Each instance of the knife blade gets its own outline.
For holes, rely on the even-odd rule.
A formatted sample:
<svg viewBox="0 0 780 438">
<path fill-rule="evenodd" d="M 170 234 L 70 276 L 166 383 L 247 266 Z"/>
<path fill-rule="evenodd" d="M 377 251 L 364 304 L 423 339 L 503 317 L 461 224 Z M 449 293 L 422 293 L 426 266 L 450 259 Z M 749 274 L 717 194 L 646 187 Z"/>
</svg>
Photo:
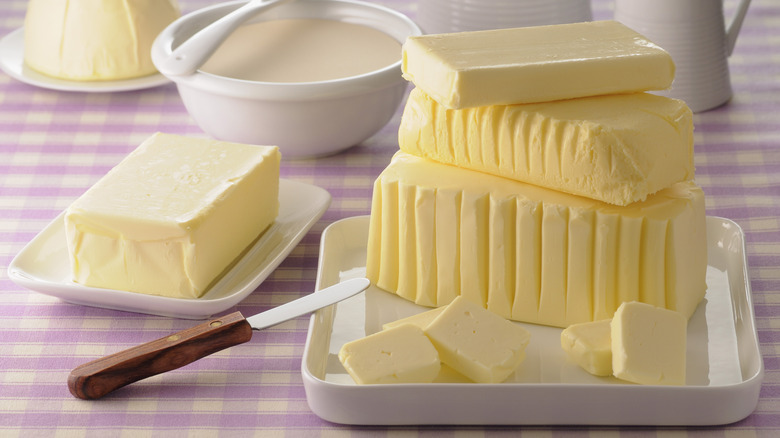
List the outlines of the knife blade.
<svg viewBox="0 0 780 438">
<path fill-rule="evenodd" d="M 68 388 L 73 396 L 86 400 L 98 399 L 115 390 L 132 383 L 158 374 L 176 369 L 229 347 L 245 343 L 251 339 L 253 330 L 261 330 L 338 302 L 364 291 L 371 283 L 366 277 L 347 280 L 266 311 L 246 318 L 239 311 L 222 316 L 162 338 L 121 351 L 78 366 L 71 371 L 68 380 Z"/>
</svg>

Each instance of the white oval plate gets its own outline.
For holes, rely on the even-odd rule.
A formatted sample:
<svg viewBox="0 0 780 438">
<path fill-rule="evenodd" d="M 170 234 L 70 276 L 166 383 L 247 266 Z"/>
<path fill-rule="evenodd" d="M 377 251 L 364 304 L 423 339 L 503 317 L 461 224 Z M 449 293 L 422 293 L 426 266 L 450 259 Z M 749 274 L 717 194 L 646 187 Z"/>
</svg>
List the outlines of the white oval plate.
<svg viewBox="0 0 780 438">
<path fill-rule="evenodd" d="M 164 316 L 192 319 L 203 319 L 228 309 L 240 302 L 255 290 L 287 256 L 330 205 L 331 197 L 327 190 L 305 183 L 281 179 L 279 191 L 280 209 L 276 220 L 234 266 L 203 296 L 197 299 L 188 299 L 164 297 L 117 290 L 86 287 L 72 281 L 62 213 L 21 250 L 8 267 L 8 276 L 17 284 L 37 292 L 56 297 L 64 301 L 76 304 Z"/>
<path fill-rule="evenodd" d="M 171 82 L 160 73 L 137 78 L 111 81 L 72 81 L 51 77 L 37 72 L 27 67 L 24 63 L 24 35 L 23 28 L 19 28 L 0 39 L 0 69 L 13 78 L 27 84 L 43 88 L 63 91 L 86 92 L 111 92 L 130 91 L 155 87 Z"/>
</svg>

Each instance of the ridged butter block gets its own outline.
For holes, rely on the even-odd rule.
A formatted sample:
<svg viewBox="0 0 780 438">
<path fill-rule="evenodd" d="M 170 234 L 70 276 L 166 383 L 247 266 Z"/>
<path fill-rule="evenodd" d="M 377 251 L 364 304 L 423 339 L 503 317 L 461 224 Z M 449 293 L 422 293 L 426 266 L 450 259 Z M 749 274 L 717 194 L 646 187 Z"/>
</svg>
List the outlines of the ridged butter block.
<svg viewBox="0 0 780 438">
<path fill-rule="evenodd" d="M 591 97 L 554 102 L 520 105 L 487 106 L 457 110 L 447 109 L 418 88 L 414 89 L 407 102 L 399 129 L 399 144 L 402 151 L 444 163 L 489 173 L 619 205 L 628 205 L 677 182 L 694 179 L 692 112 L 685 103 L 679 100 L 643 93 Z"/>
<path fill-rule="evenodd" d="M 576 323 L 610 318 L 623 301 L 638 301 L 678 311 L 689 318 L 704 296 L 707 258 L 703 191 L 692 182 L 678 183 L 650 197 L 646 201 L 621 207 L 520 182 L 442 164 L 399 152 L 374 184 L 367 257 L 367 275 L 378 287 L 424 306 L 442 306 L 461 295 L 509 319 L 562 327 Z"/>
</svg>

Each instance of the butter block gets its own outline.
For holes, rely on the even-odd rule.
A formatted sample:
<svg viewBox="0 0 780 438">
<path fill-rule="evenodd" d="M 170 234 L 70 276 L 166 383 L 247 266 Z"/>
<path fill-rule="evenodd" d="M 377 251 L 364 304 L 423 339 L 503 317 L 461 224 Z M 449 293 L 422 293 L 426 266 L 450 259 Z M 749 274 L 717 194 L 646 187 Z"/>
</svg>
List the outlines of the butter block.
<svg viewBox="0 0 780 438">
<path fill-rule="evenodd" d="M 385 330 L 404 324 L 411 324 L 423 329 L 439 315 L 444 309 L 444 307 L 438 307 L 404 318 L 393 321 L 383 324 L 382 328 Z"/>
<path fill-rule="evenodd" d="M 73 279 L 82 285 L 181 298 L 199 298 L 218 277 L 277 217 L 279 206 L 278 196 L 280 152 L 276 146 L 256 146 L 158 133 L 145 141 L 72 204 L 66 211 L 64 221 Z"/>
<path fill-rule="evenodd" d="M 24 25 L 24 61 L 27 66 L 41 73 L 58 78 L 87 81 L 128 79 L 153 74 L 156 70 L 151 59 L 151 49 L 153 41 L 164 28 L 180 16 L 177 0 L 71 0 L 67 1 L 29 0 Z"/>
<path fill-rule="evenodd" d="M 574 324 L 564 329 L 561 333 L 561 346 L 571 360 L 590 373 L 597 376 L 612 376 L 611 323 L 611 319 Z"/>
<path fill-rule="evenodd" d="M 402 47 L 402 75 L 443 105 L 455 109 L 493 105 L 541 102 L 590 96 L 666 89 L 670 88 L 676 68 L 669 53 L 626 26 L 615 21 L 598 21 L 581 23 L 417 36 L 409 37 Z"/>
<path fill-rule="evenodd" d="M 505 319 L 462 297 L 457 297 L 423 330 L 438 351 L 442 362 L 477 383 L 500 383 L 515 371 L 525 357 L 525 349 L 530 339 L 530 333 L 525 329 Z"/>
<path fill-rule="evenodd" d="M 338 356 L 342 364 L 353 379 L 359 384 L 414 383 L 431 383 L 439 373 L 441 366 L 438 353 L 431 342 L 419 327 L 409 324 L 403 324 L 396 327 L 378 332 L 360 339 L 344 344 L 340 350 Z"/>
<path fill-rule="evenodd" d="M 610 318 L 623 301 L 639 301 L 675 310 L 689 317 L 703 298 L 706 289 L 707 247 L 703 190 L 691 181 L 678 183 L 634 204 L 619 206 L 453 166 L 398 152 L 374 183 L 367 252 L 367 276 L 377 287 L 424 306 L 435 307 L 447 304 L 460 295 L 508 319 L 561 327 L 577 323 Z"/>
<path fill-rule="evenodd" d="M 621 305 L 616 312 L 611 324 L 612 368 L 615 377 L 635 383 L 649 385 L 684 385 L 686 377 L 686 353 L 687 321 L 685 317 L 677 312 L 638 302 L 626 302 Z"/>
<path fill-rule="evenodd" d="M 649 195 L 678 182 L 694 178 L 693 124 L 691 111 L 683 101 L 645 93 L 603 96 L 521 105 L 497 105 L 456 110 L 447 109 L 420 89 L 415 87 L 406 103 L 399 129 L 399 143 L 401 150 L 411 154 L 460 167 L 476 170 L 618 205 L 625 205 L 646 199 Z"/>
</svg>

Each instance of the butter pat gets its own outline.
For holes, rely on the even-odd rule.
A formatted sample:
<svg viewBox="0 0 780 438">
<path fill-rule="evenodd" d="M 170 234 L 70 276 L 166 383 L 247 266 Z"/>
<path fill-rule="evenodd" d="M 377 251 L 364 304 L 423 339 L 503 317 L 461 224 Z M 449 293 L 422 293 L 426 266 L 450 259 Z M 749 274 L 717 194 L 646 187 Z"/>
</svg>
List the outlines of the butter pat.
<svg viewBox="0 0 780 438">
<path fill-rule="evenodd" d="M 611 318 L 620 302 L 640 301 L 678 311 L 688 318 L 705 295 L 707 258 L 704 194 L 693 182 L 678 183 L 639 202 L 621 207 L 479 172 L 446 165 L 399 152 L 375 181 L 370 218 L 367 257 L 367 277 L 378 287 L 421 305 L 433 307 L 445 305 L 461 295 L 508 319 L 562 327 L 577 323 Z"/>
<path fill-rule="evenodd" d="M 633 30 L 615 21 L 600 21 L 570 24 L 417 36 L 409 37 L 402 47 L 402 75 L 443 105 L 455 109 L 492 105 L 540 102 L 598 95 L 666 89 L 671 86 L 675 70 L 671 56 L 664 50 Z"/>
<path fill-rule="evenodd" d="M 593 375 L 600 376 L 612 376 L 611 323 L 610 319 L 598 321 L 574 324 L 564 329 L 561 333 L 561 346 L 571 360 Z"/>
<path fill-rule="evenodd" d="M 425 329 L 429 323 L 433 321 L 444 309 L 444 307 L 440 307 L 429 310 L 401 319 L 383 324 L 382 328 L 385 330 L 404 324 L 411 324 L 423 329 Z"/>
<path fill-rule="evenodd" d="M 30 68 L 50 76 L 71 80 L 119 80 L 154 74 L 156 70 L 151 59 L 151 49 L 153 41 L 162 30 L 180 15 L 178 4 L 175 0 L 71 0 L 67 1 L 29 0 L 24 26 L 24 61 Z"/>
<path fill-rule="evenodd" d="M 612 366 L 614 376 L 627 381 L 648 385 L 684 385 L 686 377 L 686 353 L 687 319 L 680 313 L 637 302 L 626 302 L 621 305 L 616 312 L 611 324 Z"/>
<path fill-rule="evenodd" d="M 353 379 L 359 384 L 408 383 L 431 383 L 439 373 L 441 366 L 438 353 L 431 342 L 419 327 L 409 324 L 403 324 L 394 328 L 382 331 L 354 341 L 344 344 L 340 350 L 338 357 L 342 364 Z"/>
<path fill-rule="evenodd" d="M 525 356 L 525 349 L 530 339 L 530 333 L 523 328 L 461 297 L 457 297 L 425 329 L 425 333 L 439 352 L 442 362 L 474 381 L 480 383 L 498 383 L 504 381 L 520 364 Z"/>
<path fill-rule="evenodd" d="M 64 220 L 73 279 L 82 285 L 181 298 L 199 298 L 218 277 L 277 217 L 279 205 L 278 198 L 280 154 L 276 146 L 255 146 L 157 133 L 148 139 L 79 198 L 67 209 Z"/>
<path fill-rule="evenodd" d="M 524 105 L 498 105 L 457 110 L 448 110 L 417 87 L 411 93 L 405 108 L 399 130 L 399 146 L 405 152 L 455 166 L 476 170 L 618 205 L 625 205 L 646 199 L 649 195 L 678 182 L 693 179 L 694 175 L 692 112 L 683 101 L 644 93 L 592 97 Z"/>
</svg>

